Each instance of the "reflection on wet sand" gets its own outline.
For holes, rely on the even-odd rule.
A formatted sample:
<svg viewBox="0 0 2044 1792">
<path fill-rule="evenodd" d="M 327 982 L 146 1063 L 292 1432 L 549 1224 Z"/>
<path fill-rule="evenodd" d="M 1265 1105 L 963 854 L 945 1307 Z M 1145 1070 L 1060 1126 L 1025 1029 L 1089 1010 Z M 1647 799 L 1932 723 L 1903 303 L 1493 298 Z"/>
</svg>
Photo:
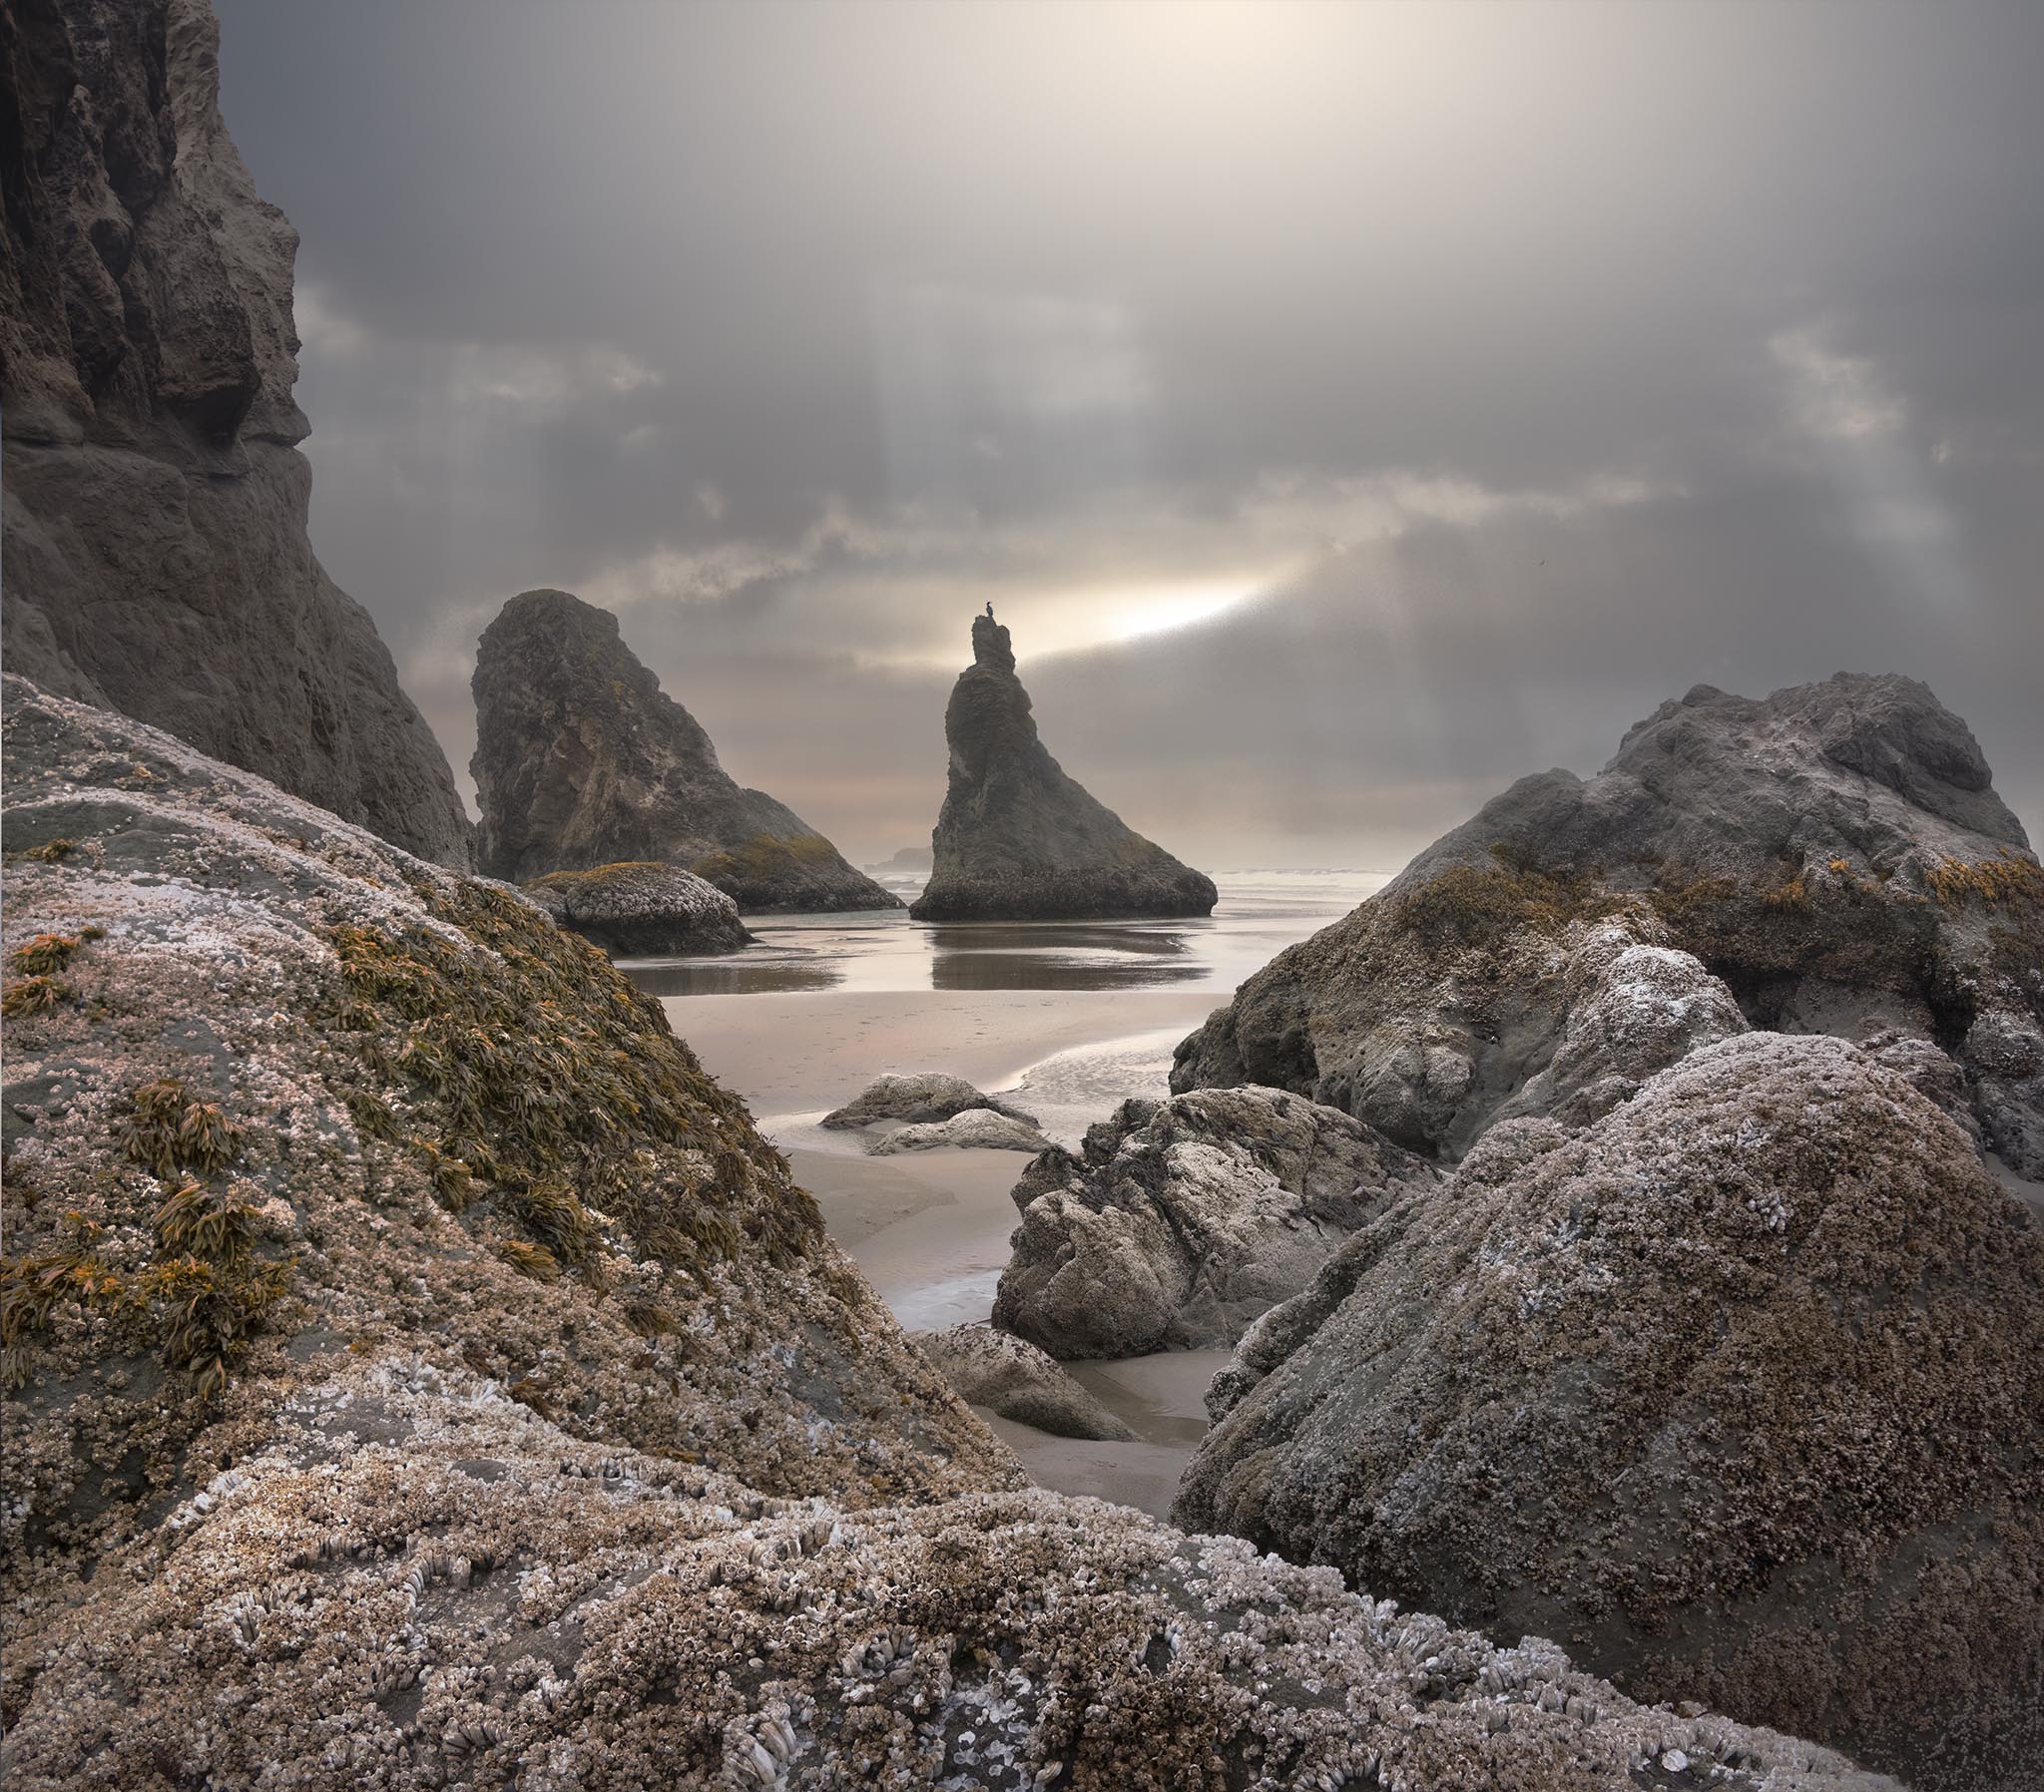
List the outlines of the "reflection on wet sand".
<svg viewBox="0 0 2044 1792">
<path fill-rule="evenodd" d="M 828 959 L 799 959 L 778 955 L 741 955 L 718 958 L 623 963 L 620 968 L 642 992 L 658 997 L 770 994 L 830 989 L 842 981 L 842 974 Z"/>
</svg>

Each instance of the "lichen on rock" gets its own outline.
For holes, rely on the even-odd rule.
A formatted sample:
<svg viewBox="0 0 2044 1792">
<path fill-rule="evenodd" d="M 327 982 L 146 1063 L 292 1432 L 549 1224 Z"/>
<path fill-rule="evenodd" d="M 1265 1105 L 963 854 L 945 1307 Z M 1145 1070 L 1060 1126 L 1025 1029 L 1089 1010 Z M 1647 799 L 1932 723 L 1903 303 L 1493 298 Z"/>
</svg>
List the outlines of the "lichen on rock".
<svg viewBox="0 0 2044 1792">
<path fill-rule="evenodd" d="M 1979 1161 L 1970 1138 L 1900 1075 L 1838 1039 L 1751 1033 L 1700 1047 L 1593 1122 L 1572 1130 L 1549 1119 L 1504 1120 L 1485 1132 L 1448 1187 L 1402 1195 L 1339 1246 L 1310 1287 L 1252 1328 L 1208 1397 L 1216 1421 L 1183 1480 L 1174 1516 L 1187 1526 L 1228 1530 L 1501 1636 L 1548 1634 L 1642 1699 L 1690 1699 L 1826 1740 L 1924 1787 L 1970 1792 L 2028 1784 L 2043 1740 L 2044 1611 L 2035 1596 L 2044 1558 L 2044 1234 Z"/>
</svg>

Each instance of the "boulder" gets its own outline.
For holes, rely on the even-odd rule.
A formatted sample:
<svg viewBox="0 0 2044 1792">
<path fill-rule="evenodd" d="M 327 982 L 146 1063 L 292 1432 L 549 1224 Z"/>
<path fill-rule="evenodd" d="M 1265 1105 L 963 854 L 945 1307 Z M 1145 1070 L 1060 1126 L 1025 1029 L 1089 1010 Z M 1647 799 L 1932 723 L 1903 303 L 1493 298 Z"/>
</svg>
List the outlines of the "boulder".
<svg viewBox="0 0 2044 1792">
<path fill-rule="evenodd" d="M 511 599 L 482 635 L 472 680 L 479 732 L 471 766 L 483 815 L 477 846 L 482 870 L 507 882 L 625 862 L 670 862 L 714 884 L 748 913 L 899 908 L 899 900 L 844 861 L 830 842 L 766 793 L 741 787 L 725 772 L 707 732 L 622 642 L 616 617 L 561 591 L 536 590 Z"/>
<path fill-rule="evenodd" d="M 5 1437 L 10 1501 L 0 1523 L 13 1643 L 126 1538 L 145 1536 L 276 1422 L 277 1409 L 342 1364 L 416 1354 L 486 1379 L 590 1441 L 720 1466 L 775 1497 L 843 1490 L 848 1501 L 1017 1483 L 1020 1472 L 902 1336 L 747 1116 L 603 955 L 508 889 L 443 871 L 153 728 L 7 680 L 4 688 L 6 1124 Z"/>
<path fill-rule="evenodd" d="M 849 1104 L 826 1115 L 819 1124 L 829 1129 L 852 1129 L 888 1120 L 916 1123 L 941 1121 L 968 1111 L 985 1109 L 1034 1128 L 1036 1118 L 981 1092 L 959 1078 L 933 1073 L 907 1075 L 889 1074 L 876 1079 Z"/>
<path fill-rule="evenodd" d="M 561 925 L 582 935 L 614 957 L 708 954 L 737 951 L 753 941 L 731 896 L 689 872 L 662 863 L 626 863 L 548 874 L 521 887 Z"/>
<path fill-rule="evenodd" d="M 1757 1027 L 1870 1040 L 1906 1036 L 1933 1043 L 1961 1068 L 1985 1142 L 2021 1175 L 2044 1178 L 2044 876 L 1965 724 L 1909 678 L 1844 674 L 1755 700 L 1700 686 L 1632 728 L 1603 772 L 1586 781 L 1560 770 L 1522 779 L 1342 921 L 1280 954 L 1178 1049 L 1173 1090 L 1252 1083 L 1291 1089 L 1360 1117 L 1410 1148 L 1457 1158 L 1495 1119 L 1569 1101 L 1558 1085 L 1592 1070 L 1565 1035 L 1607 1033 L 1616 1013 L 1570 1019 L 1585 1002 L 1647 1000 L 1646 989 L 1608 999 L 1593 994 L 1607 973 L 1635 983 L 1650 961 L 1597 969 L 1624 940 L 1691 956 Z M 1732 1020 L 1694 969 L 1663 961 L 1650 1007 L 1675 997 L 1671 977 L 1708 999 L 1702 1008 L 1637 1017 L 1648 1032 L 1613 1044 L 1649 1055 L 1614 1074 L 1635 1080 L 1686 1038 L 1722 1037 Z M 1622 1086 L 1611 1083 L 1574 1112 L 1591 1119 Z"/>
<path fill-rule="evenodd" d="M 2030 1784 L 2044 1739 L 2044 1233 L 1980 1162 L 1967 1135 L 1902 1077 L 1836 1038 L 1752 1033 L 1701 1047 L 1587 1127 L 1521 1118 L 1491 1127 L 1446 1189 L 1402 1193 L 1341 1245 L 1309 1288 L 1253 1327 L 1208 1396 L 1216 1421 L 1185 1475 L 1173 1516 L 1188 1528 L 1225 1530 L 1502 1637 L 1549 1635 L 1643 1700 L 1693 1700 L 1826 1740 L 1921 1787 L 1979 1792 Z"/>
<path fill-rule="evenodd" d="M 1085 1440 L 1131 1442 L 1136 1434 L 1049 1356 L 1024 1340 L 985 1324 L 964 1324 L 944 1331 L 910 1333 L 910 1337 L 963 1399 L 1010 1420 L 1056 1436 Z"/>
<path fill-rule="evenodd" d="M 933 870 L 910 913 L 921 920 L 1050 919 L 1193 916 L 1210 914 L 1218 895 L 1211 880 L 1136 833 L 1064 772 L 1039 739 L 1028 695 L 1017 676 L 1009 632 L 986 615 L 972 621 L 973 666 L 960 674 L 944 714 L 949 763 L 947 790 L 933 837 Z"/>
<path fill-rule="evenodd" d="M 256 191 L 219 113 L 219 26 L 202 0 L 21 0 L 0 32 L 0 166 L 7 195 L 0 268 L 0 618 L 7 667 L 59 692 L 159 724 L 207 753 L 253 770 L 420 855 L 457 867 L 469 863 L 470 828 L 443 751 L 406 694 L 368 614 L 325 576 L 306 537 L 310 467 L 297 447 L 308 427 L 293 398 L 297 341 L 291 310 L 296 231 Z"/>
<path fill-rule="evenodd" d="M 1337 1243 L 1402 1194 L 1436 1185 L 1434 1170 L 1348 1116 L 1277 1090 L 1204 1091 L 1162 1103 L 1127 1101 L 1112 1119 L 1089 1129 L 1079 1155 L 1055 1147 L 1030 1164 L 1012 1194 L 1023 1215 L 992 1311 L 995 1323 L 1062 1359 L 1126 1357 L 1161 1350 L 1223 1347 L 1234 1344 L 1253 1319 L 1309 1284 Z"/>
<path fill-rule="evenodd" d="M 1033 1124 L 989 1109 L 970 1109 L 941 1121 L 911 1124 L 872 1137 L 864 1147 L 871 1154 L 890 1154 L 938 1148 L 994 1149 L 1038 1152 L 1049 1148 L 1050 1142 Z"/>
</svg>

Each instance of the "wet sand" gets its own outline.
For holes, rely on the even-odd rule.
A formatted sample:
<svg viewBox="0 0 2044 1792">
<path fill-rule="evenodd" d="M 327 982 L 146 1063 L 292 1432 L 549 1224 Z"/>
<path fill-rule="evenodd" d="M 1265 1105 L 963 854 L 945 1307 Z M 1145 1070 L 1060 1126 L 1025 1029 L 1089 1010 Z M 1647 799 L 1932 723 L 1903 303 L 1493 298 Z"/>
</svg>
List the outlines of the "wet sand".
<svg viewBox="0 0 2044 1792">
<path fill-rule="evenodd" d="M 777 1118 L 840 1107 L 881 1074 L 938 1071 L 963 1078 L 990 1093 L 1010 1086 L 1026 1068 L 1063 1051 L 1169 1027 L 1188 1034 L 1226 999 L 1226 991 L 832 990 L 809 993 L 665 997 L 670 1023 L 717 1079 L 743 1096 L 765 1125 Z"/>
</svg>

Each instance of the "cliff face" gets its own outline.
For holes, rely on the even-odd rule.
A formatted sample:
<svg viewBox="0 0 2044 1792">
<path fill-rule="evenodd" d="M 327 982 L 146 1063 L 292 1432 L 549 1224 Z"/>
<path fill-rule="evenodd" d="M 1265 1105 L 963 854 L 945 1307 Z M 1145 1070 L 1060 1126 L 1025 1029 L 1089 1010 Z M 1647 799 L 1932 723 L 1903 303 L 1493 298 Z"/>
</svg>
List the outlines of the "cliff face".
<svg viewBox="0 0 2044 1792">
<path fill-rule="evenodd" d="M 934 869 L 911 915 L 928 920 L 1205 916 L 1218 898 L 1213 882 L 1135 832 L 1065 773 L 1039 739 L 1028 695 L 1017 676 L 1009 630 L 983 615 L 972 622 L 974 664 L 960 675 L 946 709 L 945 730 L 949 753 L 948 786 L 933 838 Z"/>
<path fill-rule="evenodd" d="M 725 890 L 748 912 L 892 908 L 899 900 L 847 864 L 828 841 L 767 794 L 739 786 L 723 769 L 708 734 L 622 642 L 616 618 L 565 593 L 539 589 L 512 599 L 482 635 L 473 681 L 479 740 L 471 762 L 483 815 L 478 850 L 484 871 L 513 881 L 624 861 L 666 860 Z"/>
<path fill-rule="evenodd" d="M 1700 686 L 1632 728 L 1607 767 L 1588 781 L 1558 770 L 1521 779 L 1345 919 L 1278 956 L 1179 1048 L 1173 1089 L 1255 1082 L 1288 1088 L 1349 1112 L 1411 1147 L 1457 1157 L 1496 1118 L 1559 1111 L 1592 1067 L 1577 1063 L 1570 1036 L 1609 1033 L 1608 949 L 1627 940 L 1688 955 L 1730 992 L 1753 1026 L 1884 1044 L 1912 1041 L 1949 1057 L 1960 1110 L 2013 1169 L 2044 1179 L 2044 876 L 1967 726 L 1914 679 L 1842 674 L 1753 700 Z"/>
<path fill-rule="evenodd" d="M 219 115 L 218 25 L 203 0 L 19 0 L 0 12 L 0 163 L 7 242 L 0 264 L 0 405 L 4 405 L 4 630 L 8 667 L 52 689 L 140 717 L 441 863 L 467 864 L 469 829 L 442 750 L 407 697 L 367 614 L 324 576 L 305 535 L 310 468 L 296 447 L 308 428 L 291 395 L 296 373 L 290 287 L 297 236 L 280 213 L 259 199 Z"/>
</svg>

